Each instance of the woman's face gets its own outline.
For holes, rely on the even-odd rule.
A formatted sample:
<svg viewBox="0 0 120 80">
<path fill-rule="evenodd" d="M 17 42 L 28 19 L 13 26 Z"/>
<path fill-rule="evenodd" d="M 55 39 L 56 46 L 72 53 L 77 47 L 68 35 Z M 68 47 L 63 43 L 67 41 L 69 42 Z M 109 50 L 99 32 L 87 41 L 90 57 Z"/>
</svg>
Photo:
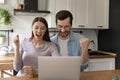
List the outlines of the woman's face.
<svg viewBox="0 0 120 80">
<path fill-rule="evenodd" d="M 45 24 L 39 21 L 37 22 L 35 22 L 32 27 L 32 29 L 35 41 L 36 40 L 42 40 L 44 35 L 46 31 L 46 27 Z"/>
</svg>

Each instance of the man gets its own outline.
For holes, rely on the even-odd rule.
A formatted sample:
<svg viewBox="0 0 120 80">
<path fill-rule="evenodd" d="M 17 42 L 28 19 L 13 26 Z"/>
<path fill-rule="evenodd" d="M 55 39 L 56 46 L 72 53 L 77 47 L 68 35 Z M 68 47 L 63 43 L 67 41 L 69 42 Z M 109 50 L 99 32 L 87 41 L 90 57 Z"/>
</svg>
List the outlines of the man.
<svg viewBox="0 0 120 80">
<path fill-rule="evenodd" d="M 81 68 L 82 72 L 88 65 L 88 52 L 89 40 L 88 38 L 84 38 L 84 36 L 80 34 L 76 33 L 75 33 L 71 31 L 72 25 L 73 16 L 72 15 L 69 11 L 65 10 L 63 10 L 59 11 L 56 15 L 56 24 L 58 32 L 58 34 L 57 34 L 51 38 L 51 41 L 55 42 L 58 49 L 62 57 L 63 56 L 82 56 L 82 59 L 81 64 L 82 62 Z"/>
</svg>

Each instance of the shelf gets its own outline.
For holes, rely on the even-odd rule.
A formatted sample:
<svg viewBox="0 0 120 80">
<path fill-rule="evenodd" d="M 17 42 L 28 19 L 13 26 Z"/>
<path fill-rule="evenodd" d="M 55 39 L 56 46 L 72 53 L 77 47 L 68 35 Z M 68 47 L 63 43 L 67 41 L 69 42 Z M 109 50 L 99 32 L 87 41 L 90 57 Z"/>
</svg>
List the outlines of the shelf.
<svg viewBox="0 0 120 80">
<path fill-rule="evenodd" d="M 44 16 L 45 16 L 51 13 L 49 12 L 51 11 L 43 10 L 36 10 L 38 11 L 34 10 L 24 10 L 14 9 L 14 15 L 18 15 L 29 16 L 39 16 L 37 15 L 41 16 L 39 15 Z"/>
<path fill-rule="evenodd" d="M 10 43 L 10 31 L 12 34 L 13 30 L 14 29 L 8 30 L 10 29 L 0 29 L 0 33 L 2 31 L 3 32 L 7 32 L 8 34 L 7 38 L 8 40 L 8 47 Z"/>
<path fill-rule="evenodd" d="M 4 29 L 0 29 L 0 31 L 7 32 L 13 32 L 13 29 L 9 30 L 10 29 L 2 30 Z"/>
</svg>

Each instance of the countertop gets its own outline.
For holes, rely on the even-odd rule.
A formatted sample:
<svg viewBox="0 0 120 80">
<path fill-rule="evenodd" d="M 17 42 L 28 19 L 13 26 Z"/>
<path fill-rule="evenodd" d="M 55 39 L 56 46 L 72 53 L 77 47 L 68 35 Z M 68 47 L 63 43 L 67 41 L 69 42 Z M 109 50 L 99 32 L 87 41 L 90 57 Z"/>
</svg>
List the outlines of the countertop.
<svg viewBox="0 0 120 80">
<path fill-rule="evenodd" d="M 112 77 L 116 75 L 120 75 L 120 70 L 103 70 L 101 71 L 93 71 L 85 72 L 81 72 L 81 75 L 80 80 L 113 80 Z"/>
<path fill-rule="evenodd" d="M 5 56 L 0 56 L 0 63 L 1 63 L 13 62 L 14 53 L 10 53 L 12 54 L 8 54 Z"/>
<path fill-rule="evenodd" d="M 120 70 L 106 70 L 102 71 L 96 71 L 82 72 L 80 74 L 80 80 L 112 80 L 112 77 L 116 75 L 120 75 Z M 1 78 L 0 79 L 1 80 L 38 80 L 38 78 L 37 77 L 33 78 L 30 78 L 25 76 L 23 77 L 24 76 L 19 77 L 15 76 L 15 77 Z"/>
<path fill-rule="evenodd" d="M 98 50 L 99 51 L 89 51 L 89 57 L 90 59 L 97 58 L 116 58 L 117 56 L 117 54 L 115 53 L 102 51 Z"/>
</svg>

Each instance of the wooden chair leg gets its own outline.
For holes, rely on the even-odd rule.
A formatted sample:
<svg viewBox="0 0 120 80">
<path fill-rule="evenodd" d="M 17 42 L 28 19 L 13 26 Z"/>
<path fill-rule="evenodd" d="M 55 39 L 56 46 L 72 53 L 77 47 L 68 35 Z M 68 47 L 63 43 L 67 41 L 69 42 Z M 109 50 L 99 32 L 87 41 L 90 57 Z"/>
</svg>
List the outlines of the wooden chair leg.
<svg viewBox="0 0 120 80">
<path fill-rule="evenodd" d="M 11 63 L 7 63 L 9 64 L 5 63 L 7 64 L 2 63 L 4 64 L 0 64 L 0 77 L 3 78 L 4 77 L 4 73 L 5 74 L 12 77 L 13 76 L 14 76 L 13 72 L 12 74 L 6 71 L 7 70 L 13 70 L 13 64 Z"/>
<path fill-rule="evenodd" d="M 3 78 L 4 74 L 3 75 L 2 71 L 0 71 L 0 78 Z"/>
<path fill-rule="evenodd" d="M 3 73 L 1 74 L 7 74 L 5 75 L 11 76 L 13 77 L 14 75 L 5 71 L 0 71 Z M 3 76 L 4 76 L 4 75 L 3 75 Z"/>
</svg>

